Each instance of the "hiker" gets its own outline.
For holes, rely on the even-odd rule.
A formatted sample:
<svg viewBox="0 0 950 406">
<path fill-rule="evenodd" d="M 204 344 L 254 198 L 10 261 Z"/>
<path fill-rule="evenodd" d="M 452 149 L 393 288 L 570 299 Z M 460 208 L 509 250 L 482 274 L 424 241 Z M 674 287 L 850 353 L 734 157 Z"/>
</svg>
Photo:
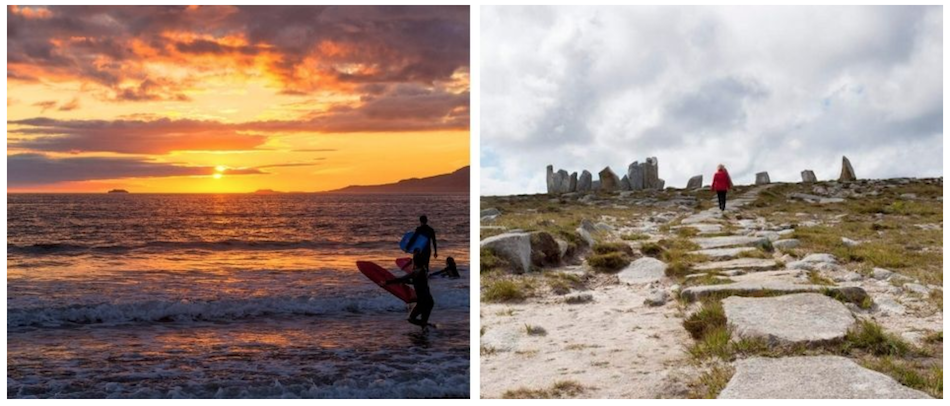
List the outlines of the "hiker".
<svg viewBox="0 0 950 406">
<path fill-rule="evenodd" d="M 446 257 L 446 267 L 439 271 L 434 273 L 430 274 L 430 278 L 437 276 L 446 277 L 454 279 L 460 278 L 460 275 L 457 269 L 455 261 L 453 257 Z"/>
<path fill-rule="evenodd" d="M 430 254 L 434 252 L 434 257 L 438 258 L 437 244 L 435 232 L 433 228 L 427 224 L 427 216 L 422 214 L 419 218 L 421 225 L 417 227 L 414 234 L 406 246 L 412 247 L 415 242 L 415 239 L 420 235 L 427 238 L 428 242 L 423 249 L 418 258 L 414 255 L 413 260 L 414 266 L 418 266 L 423 267 L 428 273 L 429 267 Z M 431 245 L 432 249 L 430 252 L 430 246 Z"/>
<path fill-rule="evenodd" d="M 716 192 L 718 199 L 719 207 L 721 211 L 724 211 L 726 207 L 726 197 L 727 191 L 733 187 L 733 184 L 727 171 L 723 164 L 719 164 L 717 171 L 714 175 L 711 189 Z"/>
<path fill-rule="evenodd" d="M 397 284 L 395 283 L 408 284 L 412 284 L 415 290 L 417 300 L 415 305 L 411 311 L 407 321 L 421 327 L 425 330 L 431 325 L 427 322 L 434 306 L 434 300 L 429 289 L 427 267 L 422 267 L 423 255 L 428 256 L 427 251 L 416 248 L 413 253 L 413 271 L 404 276 L 396 278 L 387 281 L 382 285 Z"/>
</svg>

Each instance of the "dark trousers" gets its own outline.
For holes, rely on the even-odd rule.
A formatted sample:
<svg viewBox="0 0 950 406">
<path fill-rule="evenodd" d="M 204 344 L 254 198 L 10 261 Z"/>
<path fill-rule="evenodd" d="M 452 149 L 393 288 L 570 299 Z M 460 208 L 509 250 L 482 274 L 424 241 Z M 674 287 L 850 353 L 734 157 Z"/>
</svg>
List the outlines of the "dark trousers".
<svg viewBox="0 0 950 406">
<path fill-rule="evenodd" d="M 413 260 L 417 267 L 425 269 L 428 273 L 429 269 L 429 266 L 431 254 L 431 250 L 427 246 L 427 248 L 423 250 L 418 254 L 414 256 Z"/>
<path fill-rule="evenodd" d="M 416 320 L 420 315 L 421 318 L 417 324 L 424 326 L 428 324 L 428 320 L 434 305 L 434 301 L 431 296 L 426 297 L 419 297 L 415 306 L 409 316 L 410 321 Z"/>
<path fill-rule="evenodd" d="M 720 210 L 725 210 L 726 206 L 726 196 L 727 192 L 725 191 L 717 191 L 716 194 L 717 192 L 718 201 Z"/>
</svg>

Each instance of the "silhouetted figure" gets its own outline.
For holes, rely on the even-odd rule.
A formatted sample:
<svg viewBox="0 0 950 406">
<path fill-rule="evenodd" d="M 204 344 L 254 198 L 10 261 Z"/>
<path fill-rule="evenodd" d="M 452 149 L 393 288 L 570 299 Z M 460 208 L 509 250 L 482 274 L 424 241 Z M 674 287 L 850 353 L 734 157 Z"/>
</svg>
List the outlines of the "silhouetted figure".
<svg viewBox="0 0 950 406">
<path fill-rule="evenodd" d="M 453 257 L 446 257 L 446 267 L 440 271 L 430 274 L 430 278 L 432 277 L 439 276 L 451 278 L 456 279 L 460 277 L 460 275 L 457 269 L 455 261 Z"/>
<path fill-rule="evenodd" d="M 726 197 L 727 191 L 733 187 L 733 184 L 729 175 L 724 165 L 720 164 L 719 163 L 717 172 L 714 174 L 711 189 L 716 192 L 718 199 L 719 207 L 721 211 L 724 211 L 726 207 Z"/>
<path fill-rule="evenodd" d="M 429 269 L 430 254 L 434 253 L 434 257 L 438 258 L 436 235 L 434 229 L 427 224 L 427 217 L 423 214 L 419 219 L 421 225 L 417 227 L 414 234 L 408 242 L 408 246 L 412 247 L 417 236 L 421 235 L 427 238 L 429 242 L 421 252 L 421 256 L 417 259 L 415 254 L 413 258 L 414 266 L 424 267 L 427 272 Z M 432 249 L 430 252 L 430 246 L 431 245 Z"/>
<path fill-rule="evenodd" d="M 389 280 L 384 285 L 400 283 L 405 284 L 412 284 L 415 290 L 417 301 L 411 312 L 407 321 L 424 329 L 430 326 L 428 322 L 431 312 L 434 306 L 434 300 L 429 289 L 428 282 L 428 274 L 427 269 L 419 265 L 423 259 L 424 250 L 416 249 L 413 254 L 413 271 L 407 275 Z M 425 254 L 427 262 L 429 254 Z"/>
</svg>

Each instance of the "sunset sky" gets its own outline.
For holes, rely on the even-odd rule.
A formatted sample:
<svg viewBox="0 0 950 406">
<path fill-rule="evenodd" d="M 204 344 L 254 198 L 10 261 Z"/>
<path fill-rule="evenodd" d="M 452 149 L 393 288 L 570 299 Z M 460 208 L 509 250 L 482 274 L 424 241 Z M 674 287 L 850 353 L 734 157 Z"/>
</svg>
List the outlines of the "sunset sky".
<svg viewBox="0 0 950 406">
<path fill-rule="evenodd" d="M 288 191 L 322 191 L 357 184 L 376 184 L 446 173 L 469 164 L 469 7 L 227 7 L 9 7 L 7 11 L 7 170 L 8 192 L 101 192 L 118 187 L 134 192 L 250 192 L 261 188 Z"/>
</svg>

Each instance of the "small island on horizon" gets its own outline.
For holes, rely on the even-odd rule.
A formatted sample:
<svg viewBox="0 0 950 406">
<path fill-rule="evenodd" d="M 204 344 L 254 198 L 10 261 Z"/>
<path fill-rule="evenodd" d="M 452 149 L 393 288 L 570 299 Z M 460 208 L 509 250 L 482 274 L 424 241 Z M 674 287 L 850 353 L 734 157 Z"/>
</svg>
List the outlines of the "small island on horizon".
<svg viewBox="0 0 950 406">
<path fill-rule="evenodd" d="M 106 193 L 113 194 L 126 194 L 131 193 L 124 189 L 113 189 L 111 190 Z"/>
</svg>

